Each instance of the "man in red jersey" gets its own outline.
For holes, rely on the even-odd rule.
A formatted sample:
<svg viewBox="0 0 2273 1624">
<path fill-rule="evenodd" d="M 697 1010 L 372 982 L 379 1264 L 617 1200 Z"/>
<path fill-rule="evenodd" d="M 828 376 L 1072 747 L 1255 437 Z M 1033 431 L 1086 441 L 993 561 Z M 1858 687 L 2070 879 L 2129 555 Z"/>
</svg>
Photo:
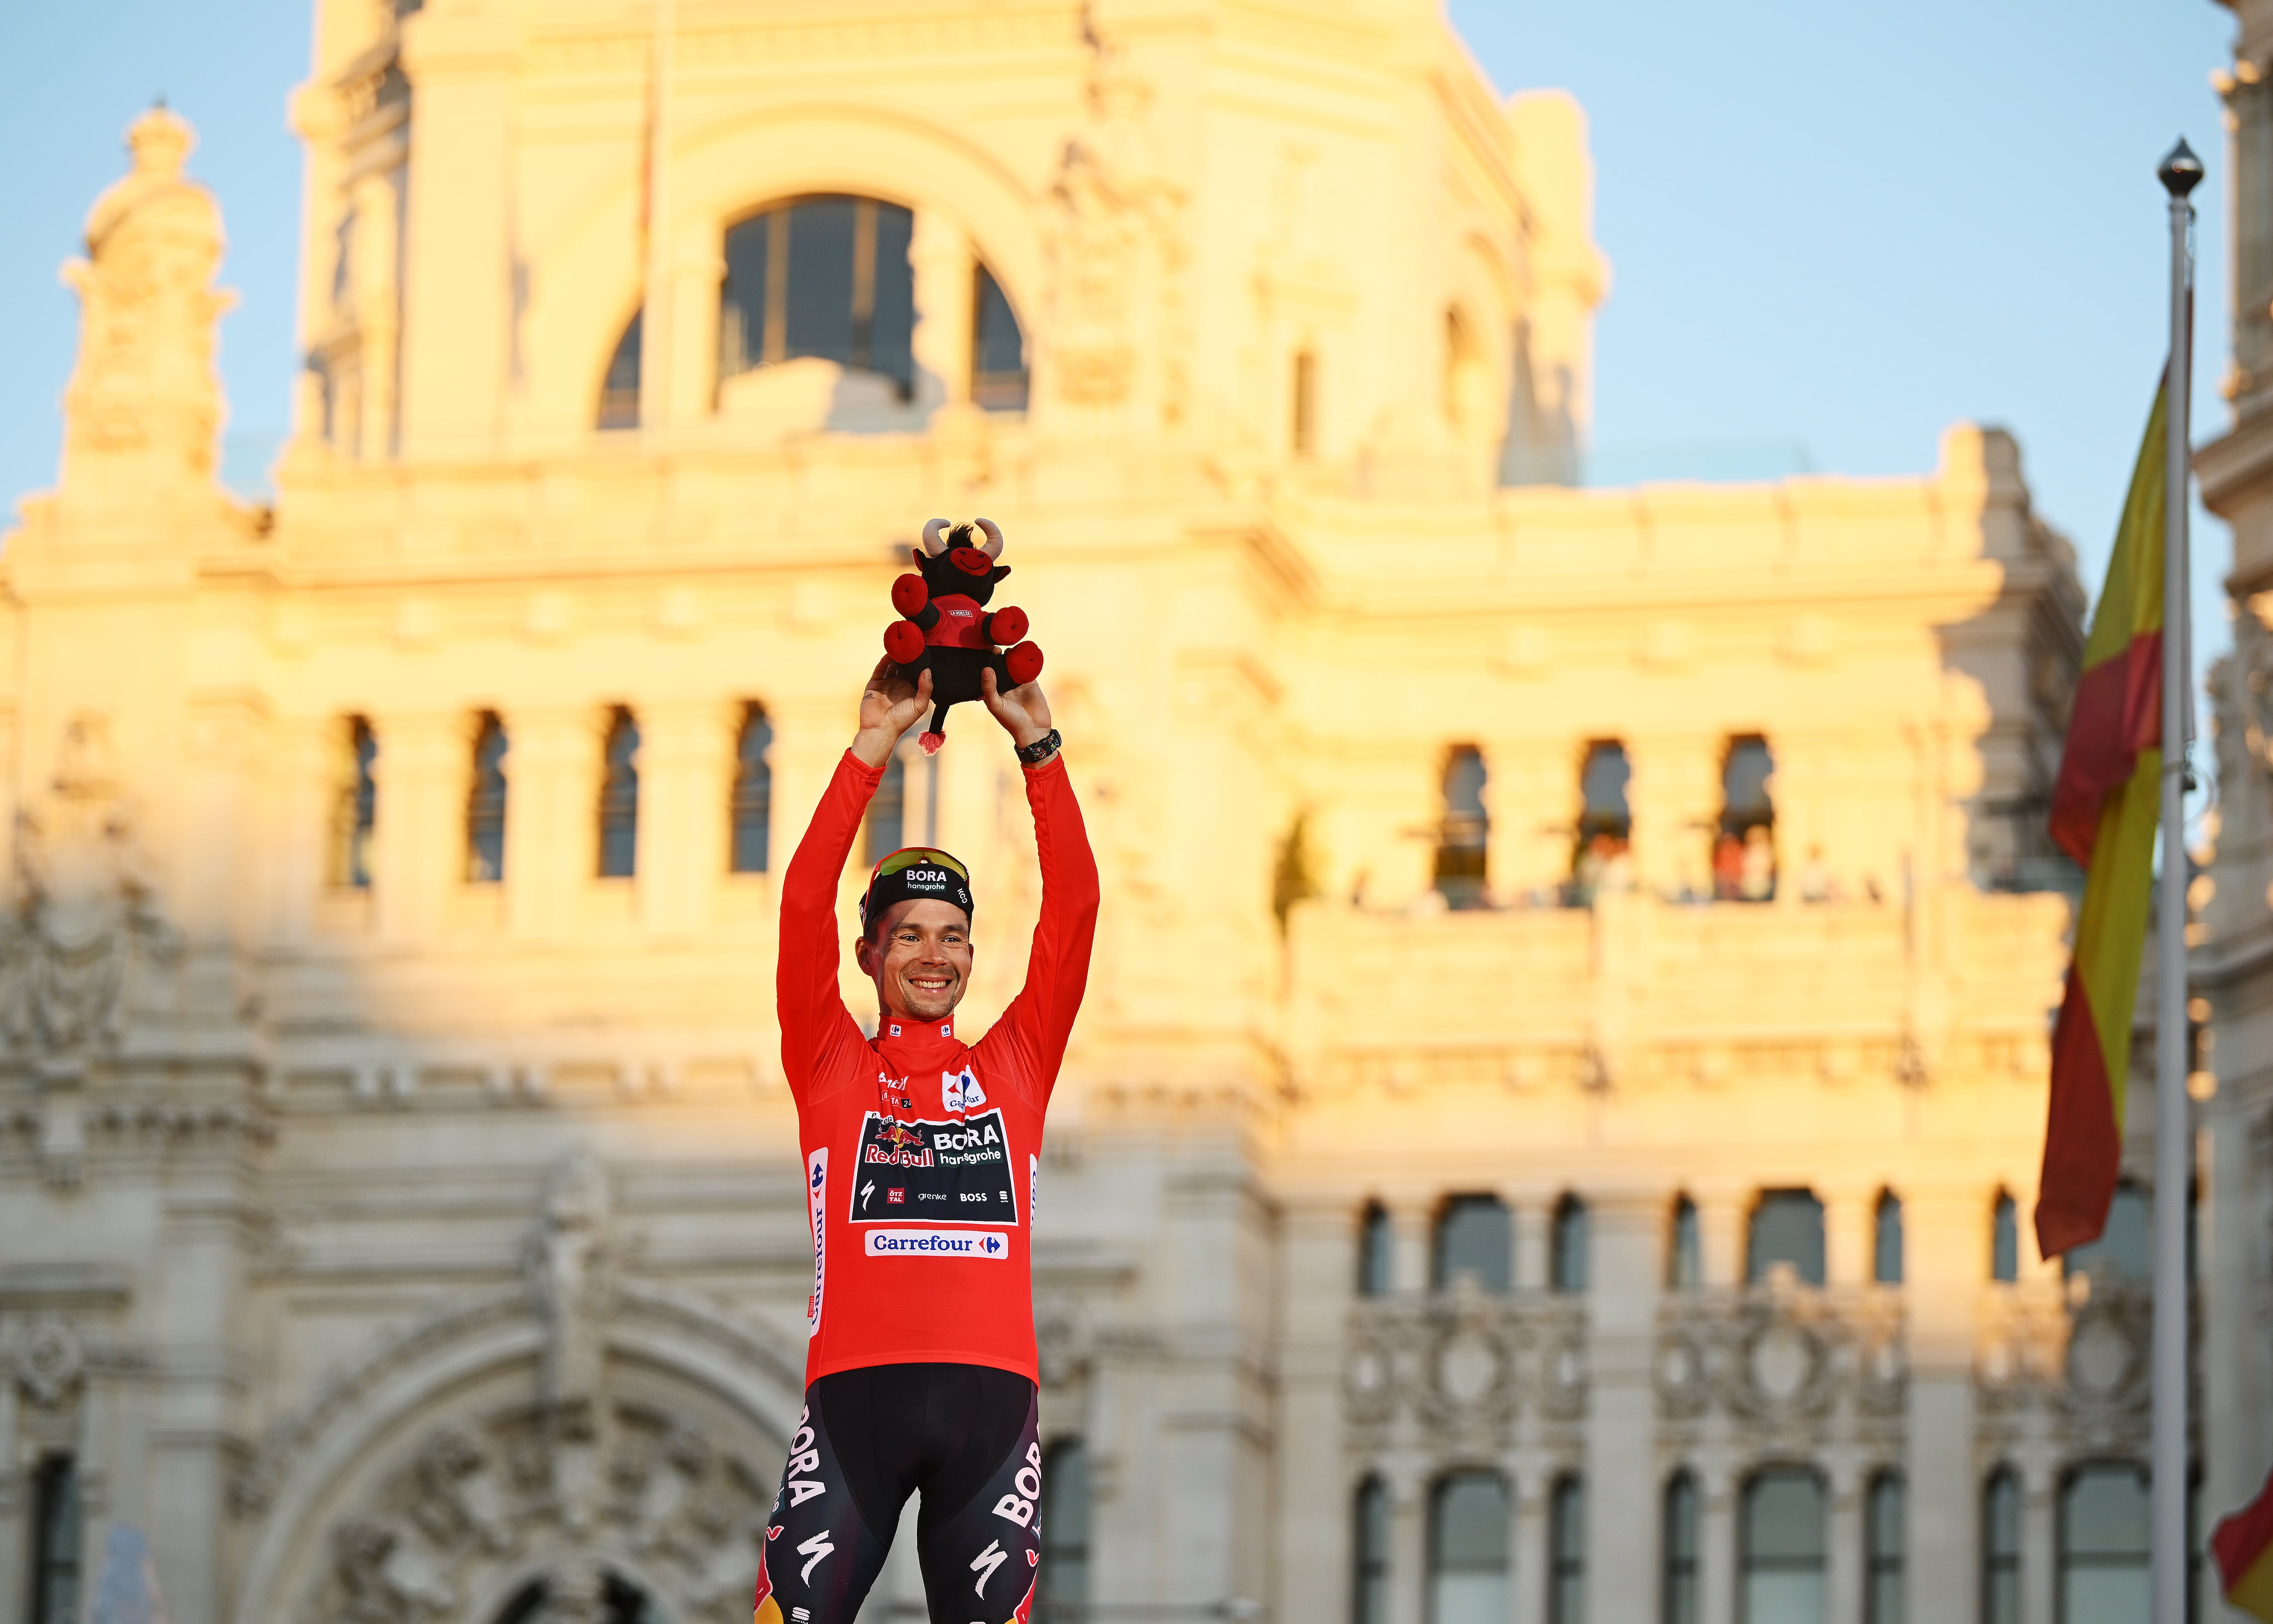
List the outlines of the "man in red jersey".
<svg viewBox="0 0 2273 1624">
<path fill-rule="evenodd" d="M 919 1490 L 919 1555 L 934 1624 L 1027 1624 L 1039 1567 L 1040 1478 L 1030 1243 L 1044 1114 L 1084 986 L 1099 902 L 1098 874 L 1045 699 L 1035 683 L 1002 692 L 986 672 L 981 699 L 1016 745 L 1034 820 L 1043 898 L 1023 990 L 975 1047 L 957 1039 L 953 1017 L 971 976 L 972 901 L 965 868 L 941 850 L 907 848 L 877 864 L 864 894 L 856 960 L 878 992 L 878 1036 L 866 1038 L 839 997 L 835 902 L 838 877 L 891 750 L 930 705 L 930 675 L 911 685 L 889 660 L 869 679 L 853 744 L 841 760 L 784 879 L 777 984 L 784 1070 L 798 1107 L 814 1257 L 806 1399 L 765 1538 L 753 1624 L 851 1624 L 881 1568 L 907 1495 Z"/>
</svg>

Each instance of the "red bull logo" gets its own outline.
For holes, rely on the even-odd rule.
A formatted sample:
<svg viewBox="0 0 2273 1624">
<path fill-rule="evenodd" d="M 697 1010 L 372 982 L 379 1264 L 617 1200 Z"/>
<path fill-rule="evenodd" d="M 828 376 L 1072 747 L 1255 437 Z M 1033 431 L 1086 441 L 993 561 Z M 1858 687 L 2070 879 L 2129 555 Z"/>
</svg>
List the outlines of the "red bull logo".
<svg viewBox="0 0 2273 1624">
<path fill-rule="evenodd" d="M 919 1149 L 923 1143 L 921 1135 L 907 1125 L 893 1120 L 881 1125 L 878 1133 L 879 1143 L 894 1149 Z"/>
</svg>

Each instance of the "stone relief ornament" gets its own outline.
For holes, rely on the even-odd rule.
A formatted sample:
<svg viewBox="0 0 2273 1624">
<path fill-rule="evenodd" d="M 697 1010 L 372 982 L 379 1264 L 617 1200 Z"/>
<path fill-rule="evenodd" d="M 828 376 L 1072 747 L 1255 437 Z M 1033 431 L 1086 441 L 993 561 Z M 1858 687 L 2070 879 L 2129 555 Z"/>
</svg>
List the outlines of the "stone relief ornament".
<svg viewBox="0 0 2273 1624">
<path fill-rule="evenodd" d="M 41 1314 L 31 1320 L 15 1336 L 11 1361 L 18 1387 L 33 1403 L 51 1409 L 77 1390 L 85 1375 L 88 1360 L 79 1337 L 68 1321 L 54 1314 Z"/>
<path fill-rule="evenodd" d="M 1452 1290 L 1423 1297 L 1361 1304 L 1350 1322 L 1342 1379 L 1344 1412 L 1354 1428 L 1379 1432 L 1402 1414 L 1441 1441 L 1485 1443 L 1502 1439 L 1518 1415 L 1527 1411 L 1549 1421 L 1579 1420 L 1587 1407 L 1587 1374 L 1584 1310 L 1579 1304 L 1550 1296 L 1505 1297 L 1485 1292 L 1463 1278 Z"/>
<path fill-rule="evenodd" d="M 605 1173 L 589 1150 L 579 1149 L 557 1164 L 548 1179 L 542 1218 L 523 1248 L 523 1271 L 534 1306 L 548 1331 L 539 1383 L 544 1403 L 558 1410 L 589 1403 L 600 1385 L 603 1323 L 609 1311 L 616 1250 L 611 1241 L 611 1202 Z"/>
<path fill-rule="evenodd" d="M 1812 1424 L 1842 1405 L 1866 1418 L 1898 1418 L 1904 1407 L 1906 1383 L 1900 1294 L 1868 1288 L 1828 1291 L 1800 1285 L 1785 1270 L 1765 1284 L 1736 1291 L 1685 1291 L 1669 1295 L 1662 1307 L 1654 1373 L 1660 1414 L 1669 1421 L 1693 1422 L 1716 1410 L 1753 1430 L 1768 1433 L 1793 1424 Z"/>
</svg>

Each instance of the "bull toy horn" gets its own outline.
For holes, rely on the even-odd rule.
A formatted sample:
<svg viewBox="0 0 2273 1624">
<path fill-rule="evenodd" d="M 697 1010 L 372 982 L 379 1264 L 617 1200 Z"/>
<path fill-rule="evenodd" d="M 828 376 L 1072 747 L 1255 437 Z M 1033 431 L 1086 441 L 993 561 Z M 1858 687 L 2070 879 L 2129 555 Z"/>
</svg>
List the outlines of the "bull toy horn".
<svg viewBox="0 0 2273 1624">
<path fill-rule="evenodd" d="M 922 531 L 922 549 L 927 555 L 937 557 L 946 550 L 947 543 L 944 535 L 949 522 L 943 519 L 934 518 L 926 521 Z"/>
<path fill-rule="evenodd" d="M 986 539 L 981 547 L 990 559 L 998 559 L 1004 545 L 1004 539 L 1001 529 L 990 520 L 982 517 L 975 520 L 976 526 L 984 533 Z"/>
</svg>

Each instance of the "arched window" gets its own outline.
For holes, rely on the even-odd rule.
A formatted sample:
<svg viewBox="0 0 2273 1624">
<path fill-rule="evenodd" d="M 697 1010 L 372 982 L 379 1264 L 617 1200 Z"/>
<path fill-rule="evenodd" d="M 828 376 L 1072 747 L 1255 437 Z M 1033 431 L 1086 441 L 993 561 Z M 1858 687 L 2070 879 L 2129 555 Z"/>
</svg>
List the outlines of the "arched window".
<svg viewBox="0 0 2273 1624">
<path fill-rule="evenodd" d="M 604 1573 L 597 1624 L 667 1624 L 667 1617 L 641 1588 L 611 1572 Z M 551 1589 L 548 1581 L 541 1579 L 527 1584 L 514 1593 L 496 1617 L 495 1624 L 529 1624 L 544 1616 Z"/>
<path fill-rule="evenodd" d="M 1451 1473 L 1438 1481 L 1431 1499 L 1429 1533 L 1429 1624 L 1505 1624 L 1508 1616 L 1510 1520 L 1507 1486 L 1497 1471 L 1468 1470 Z"/>
<path fill-rule="evenodd" d="M 1632 821 L 1628 796 L 1631 771 L 1625 750 L 1621 741 L 1595 741 L 1587 745 L 1580 772 L 1581 810 L 1573 851 L 1573 901 L 1582 906 L 1590 904 L 1598 890 L 1626 888 Z"/>
<path fill-rule="evenodd" d="M 1441 782 L 1442 815 L 1435 869 L 1435 885 L 1450 906 L 1459 909 L 1480 906 L 1485 902 L 1489 823 L 1485 803 L 1487 774 L 1482 752 L 1474 745 L 1460 744 L 1448 752 Z"/>
<path fill-rule="evenodd" d="M 1991 1250 L 1991 1279 L 2001 1283 L 2015 1283 L 2018 1277 L 2019 1240 L 2016 1204 L 2011 1194 L 2000 1190 L 1993 1205 Z"/>
<path fill-rule="evenodd" d="M 611 711 L 604 746 L 604 770 L 598 804 L 598 875 L 603 878 L 629 878 L 635 874 L 639 796 L 637 758 L 640 745 L 640 729 L 629 710 L 619 706 Z"/>
<path fill-rule="evenodd" d="M 1874 1208 L 1874 1223 L 1872 1280 L 1879 1284 L 1901 1284 L 1904 1270 L 1902 1215 L 1901 1200 L 1892 1191 L 1882 1191 Z"/>
<path fill-rule="evenodd" d="M 1906 1602 L 1904 1562 L 1906 1520 L 1903 1478 L 1896 1471 L 1881 1471 L 1870 1479 L 1865 1505 L 1864 1624 L 1904 1624 Z"/>
<path fill-rule="evenodd" d="M 1452 1197 L 1445 1204 L 1437 1220 L 1433 1253 L 1432 1283 L 1438 1291 L 1451 1288 L 1456 1279 L 1467 1276 L 1486 1291 L 1504 1292 L 1512 1287 L 1512 1224 L 1509 1210 L 1497 1197 L 1489 1194 L 1466 1194 Z"/>
<path fill-rule="evenodd" d="M 762 365 L 803 356 L 820 356 L 854 370 L 880 374 L 893 380 L 904 400 L 912 390 L 913 283 L 908 253 L 913 215 L 904 207 L 867 198 L 819 194 L 777 204 L 728 228 L 724 245 L 726 273 L 722 287 L 719 373 L 722 379 Z"/>
<path fill-rule="evenodd" d="M 1756 1473 L 1745 1486 L 1742 1503 L 1740 1545 L 1740 1615 L 1744 1624 L 1823 1624 L 1828 1616 L 1826 1566 L 1825 1495 L 1821 1480 L 1813 1471 L 1801 1467 L 1774 1467 Z"/>
<path fill-rule="evenodd" d="M 1388 1624 L 1390 1561 L 1389 1496 L 1386 1486 L 1378 1475 L 1368 1475 L 1358 1486 L 1353 1502 L 1351 1624 Z"/>
<path fill-rule="evenodd" d="M 1764 1283 L 1775 1265 L 1787 1262 L 1802 1283 L 1820 1287 L 1826 1276 L 1822 1204 L 1811 1190 L 1798 1189 L 1762 1191 L 1750 1217 L 1746 1279 L 1754 1283 Z"/>
<path fill-rule="evenodd" d="M 1083 1619 L 1089 1598 L 1091 1498 L 1084 1444 L 1076 1438 L 1054 1442 L 1044 1459 L 1037 1613 L 1043 1624 Z"/>
<path fill-rule="evenodd" d="M 867 817 L 866 847 L 866 861 L 872 865 L 903 847 L 906 785 L 905 766 L 900 752 L 896 747 L 888 759 L 881 779 L 870 801 Z"/>
<path fill-rule="evenodd" d="M 2127 1463 L 2086 1466 L 2071 1474 L 2062 1490 L 2059 1510 L 2058 1616 L 2067 1624 L 2096 1624 L 2149 1619 L 2150 1613 L 2149 1492 L 2146 1472 Z"/>
<path fill-rule="evenodd" d="M 1701 1242 L 1699 1216 L 1695 1202 L 1684 1194 L 1677 1199 L 1671 1217 L 1667 1259 L 1667 1286 L 1678 1290 L 1693 1290 L 1702 1285 Z"/>
<path fill-rule="evenodd" d="M 1549 1261 L 1551 1289 L 1563 1292 L 1584 1292 L 1588 1283 L 1588 1215 L 1585 1202 L 1575 1195 L 1566 1194 L 1557 1202 L 1553 1214 Z"/>
<path fill-rule="evenodd" d="M 80 1615 L 82 1516 L 79 1487 L 73 1457 L 64 1454 L 42 1460 L 32 1472 L 31 1624 L 76 1624 Z"/>
<path fill-rule="evenodd" d="M 499 883 L 503 878 L 508 788 L 505 763 L 509 747 L 506 731 L 496 713 L 484 712 L 478 719 L 472 752 L 472 775 L 466 816 L 466 879 L 471 884 Z"/>
<path fill-rule="evenodd" d="M 341 741 L 343 747 L 334 814 L 330 865 L 331 882 L 335 886 L 366 889 L 371 884 L 371 849 L 374 828 L 377 790 L 374 771 L 377 752 L 376 737 L 367 719 L 358 715 L 348 718 Z"/>
<path fill-rule="evenodd" d="M 1993 1472 L 1985 1484 L 1982 1505 L 1982 1624 L 2021 1624 L 2022 1499 L 2019 1479 L 2013 1470 L 2005 1466 Z"/>
<path fill-rule="evenodd" d="M 1392 1217 L 1380 1202 L 1369 1202 L 1359 1225 L 1357 1289 L 1361 1296 L 1374 1297 L 1388 1295 L 1393 1291 L 1394 1236 Z"/>
<path fill-rule="evenodd" d="M 1662 1544 L 1661 1606 L 1662 1624 L 1699 1624 L 1699 1492 L 1694 1478 L 1685 1471 L 1677 1472 L 1668 1482 L 1663 1496 Z"/>
<path fill-rule="evenodd" d="M 1290 444 L 1295 457 L 1306 460 L 1315 455 L 1317 430 L 1317 360 L 1314 354 L 1306 349 L 1294 355 L 1292 371 Z"/>
<path fill-rule="evenodd" d="M 641 377 L 642 312 L 635 311 L 619 340 L 604 378 L 596 420 L 597 427 L 604 430 L 634 429 L 639 427 Z"/>
<path fill-rule="evenodd" d="M 1549 1498 L 1548 1624 L 1586 1624 L 1586 1501 L 1583 1479 L 1576 1474 L 1565 1474 L 1556 1480 Z"/>
<path fill-rule="evenodd" d="M 730 801 L 731 849 L 730 872 L 737 873 L 762 873 L 769 868 L 771 805 L 771 775 L 769 752 L 773 735 L 769 718 L 761 706 L 753 703 L 745 706 L 736 740 L 735 771 Z"/>
<path fill-rule="evenodd" d="M 2097 1241 L 2071 1250 L 2062 1257 L 2065 1276 L 2084 1273 L 2104 1281 L 2144 1282 L 2152 1278 L 2153 1206 L 2146 1191 L 2127 1179 L 2119 1184 L 2112 1196 L 2103 1231 Z"/>
<path fill-rule="evenodd" d="M 1029 404 L 1029 372 L 1022 329 L 1013 309 L 995 277 L 983 263 L 974 267 L 974 300 L 971 395 L 973 404 L 990 411 L 1024 411 Z"/>
<path fill-rule="evenodd" d="M 1775 890 L 1774 813 L 1769 789 L 1774 760 L 1765 738 L 1744 735 L 1729 740 L 1722 767 L 1722 809 L 1715 835 L 1712 863 L 1714 894 L 1717 900 L 1761 902 L 1772 899 Z"/>
</svg>

